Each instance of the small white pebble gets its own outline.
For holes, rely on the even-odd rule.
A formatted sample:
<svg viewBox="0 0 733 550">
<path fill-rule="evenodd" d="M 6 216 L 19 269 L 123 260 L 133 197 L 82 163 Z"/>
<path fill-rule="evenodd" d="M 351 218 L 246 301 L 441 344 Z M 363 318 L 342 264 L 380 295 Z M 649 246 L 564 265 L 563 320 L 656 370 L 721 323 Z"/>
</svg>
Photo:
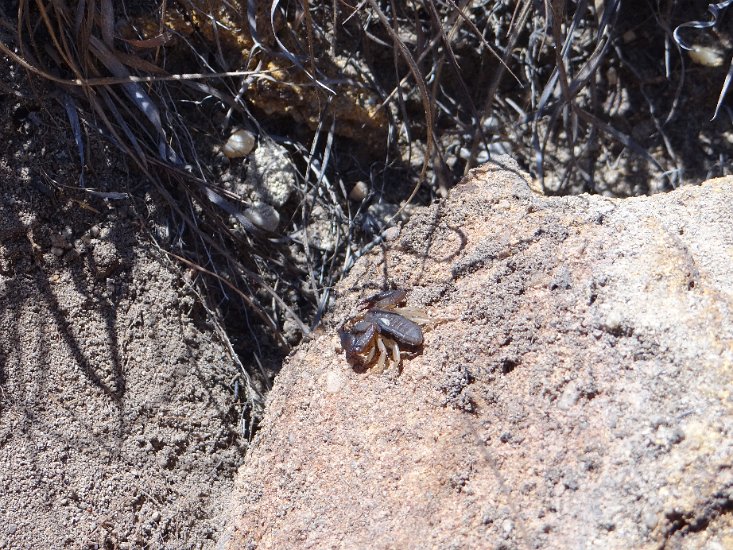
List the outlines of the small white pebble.
<svg viewBox="0 0 733 550">
<path fill-rule="evenodd" d="M 327 373 L 326 378 L 326 391 L 329 393 L 336 393 L 340 391 L 344 385 L 344 381 L 342 376 L 336 372 L 332 371 Z"/>
<path fill-rule="evenodd" d="M 231 135 L 222 149 L 222 153 L 229 159 L 246 157 L 254 148 L 256 140 L 254 135 L 247 130 L 238 130 Z"/>
<path fill-rule="evenodd" d="M 704 46 L 694 45 L 692 49 L 688 53 L 692 61 L 697 64 L 709 67 L 717 67 L 722 66 L 725 60 L 723 52 L 716 48 Z"/>
<path fill-rule="evenodd" d="M 653 530 L 657 526 L 658 522 L 657 514 L 652 512 L 647 512 L 643 517 L 644 522 L 646 526 L 649 530 Z"/>
<path fill-rule="evenodd" d="M 273 232 L 277 229 L 280 221 L 280 217 L 277 211 L 270 205 L 263 203 L 258 203 L 253 206 L 245 210 L 244 215 L 256 226 L 266 231 Z"/>
<path fill-rule="evenodd" d="M 358 181 L 352 189 L 349 195 L 349 199 L 353 201 L 359 202 L 363 200 L 368 196 L 369 192 L 368 187 L 366 183 L 362 181 Z"/>
</svg>

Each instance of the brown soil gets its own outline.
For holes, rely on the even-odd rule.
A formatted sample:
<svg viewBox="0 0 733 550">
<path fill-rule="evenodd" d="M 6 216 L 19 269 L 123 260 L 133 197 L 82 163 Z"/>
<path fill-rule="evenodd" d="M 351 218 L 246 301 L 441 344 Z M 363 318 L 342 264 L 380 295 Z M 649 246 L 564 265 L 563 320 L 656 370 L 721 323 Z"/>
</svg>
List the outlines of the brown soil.
<svg viewBox="0 0 733 550">
<path fill-rule="evenodd" d="M 192 287 L 183 279 L 175 265 L 144 236 L 127 200 L 109 202 L 78 190 L 76 151 L 67 129 L 52 128 L 39 111 L 27 111 L 33 101 L 5 96 L 2 105 L 3 135 L 0 147 L 0 548 L 210 548 L 222 527 L 222 507 L 246 444 L 239 432 L 239 410 L 231 386 L 237 368 L 210 324 Z M 125 166 L 112 151 L 97 150 L 93 156 L 98 162 L 95 184 L 109 191 L 129 190 L 135 180 L 115 166 Z"/>
</svg>

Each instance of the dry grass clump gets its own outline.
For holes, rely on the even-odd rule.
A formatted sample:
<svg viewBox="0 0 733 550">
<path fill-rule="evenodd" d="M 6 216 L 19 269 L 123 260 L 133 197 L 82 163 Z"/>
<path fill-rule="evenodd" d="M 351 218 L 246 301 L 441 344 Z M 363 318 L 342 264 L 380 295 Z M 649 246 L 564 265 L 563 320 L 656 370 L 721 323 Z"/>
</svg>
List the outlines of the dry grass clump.
<svg viewBox="0 0 733 550">
<path fill-rule="evenodd" d="M 680 34 L 730 49 L 730 28 L 724 26 L 724 2 L 715 6 L 713 23 L 696 21 L 695 8 L 674 0 L 646 4 L 599 1 L 369 0 L 234 2 L 201 1 L 19 0 L 16 14 L 0 13 L 2 51 L 36 78 L 50 83 L 80 154 L 81 187 L 94 194 L 85 180 L 88 139 L 97 134 L 125 153 L 167 204 L 179 244 L 166 247 L 167 252 L 202 276 L 208 306 L 225 324 L 258 334 L 247 343 L 235 347 L 244 360 L 243 381 L 264 361 L 257 347 L 262 335 L 253 325 L 264 327 L 283 352 L 316 325 L 332 297 L 330 289 L 360 254 L 381 243 L 381 232 L 411 200 L 429 201 L 445 192 L 472 167 L 498 153 L 510 153 L 529 169 L 547 193 L 591 192 L 624 195 L 660 190 L 729 170 L 730 110 L 723 101 L 731 73 L 718 64 L 686 80 L 688 61 Z M 247 214 L 252 198 L 226 183 L 244 174 L 246 163 L 226 161 L 214 151 L 234 129 L 247 128 L 258 136 L 260 145 L 276 142 L 287 149 L 294 169 L 293 194 L 273 207 L 281 223 L 265 227 Z M 99 196 L 115 201 L 123 190 L 107 190 Z M 717 117 L 713 124 L 698 116 L 701 110 Z M 721 95 L 709 97 L 716 81 Z"/>
</svg>

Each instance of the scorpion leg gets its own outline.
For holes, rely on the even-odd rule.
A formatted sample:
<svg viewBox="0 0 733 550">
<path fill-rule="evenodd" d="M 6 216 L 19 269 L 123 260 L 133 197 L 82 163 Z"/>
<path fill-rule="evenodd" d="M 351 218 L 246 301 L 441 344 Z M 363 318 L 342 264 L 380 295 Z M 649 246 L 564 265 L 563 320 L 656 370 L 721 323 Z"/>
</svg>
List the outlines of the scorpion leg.
<svg viewBox="0 0 733 550">
<path fill-rule="evenodd" d="M 393 360 L 396 367 L 399 367 L 401 360 L 401 355 L 400 351 L 399 346 L 396 340 L 391 340 L 391 348 Z"/>
<path fill-rule="evenodd" d="M 377 374 L 384 372 L 386 365 L 386 361 L 388 353 L 384 343 L 380 337 L 377 337 L 377 346 L 379 350 L 379 358 L 373 372 L 379 373 Z"/>
<path fill-rule="evenodd" d="M 376 346 L 372 346 L 363 362 L 364 365 L 367 365 L 371 362 L 375 355 L 377 347 Z"/>
</svg>

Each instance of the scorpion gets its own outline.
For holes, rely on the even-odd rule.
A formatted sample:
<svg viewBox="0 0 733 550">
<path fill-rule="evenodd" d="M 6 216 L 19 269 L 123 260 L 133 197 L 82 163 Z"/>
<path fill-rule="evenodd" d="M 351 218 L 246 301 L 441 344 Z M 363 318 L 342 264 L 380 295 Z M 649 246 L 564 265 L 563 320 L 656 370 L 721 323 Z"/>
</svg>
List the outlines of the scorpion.
<svg viewBox="0 0 733 550">
<path fill-rule="evenodd" d="M 400 345 L 414 351 L 423 344 L 423 332 L 418 322 L 424 322 L 428 320 L 424 312 L 410 307 L 397 308 L 405 302 L 406 291 L 401 289 L 384 291 L 361 301 L 360 306 L 364 310 L 341 326 L 338 331 L 342 347 L 349 362 L 364 367 L 369 366 L 379 352 L 374 370 L 379 373 L 385 370 L 390 351 L 394 365 L 399 367 L 401 360 Z"/>
</svg>

